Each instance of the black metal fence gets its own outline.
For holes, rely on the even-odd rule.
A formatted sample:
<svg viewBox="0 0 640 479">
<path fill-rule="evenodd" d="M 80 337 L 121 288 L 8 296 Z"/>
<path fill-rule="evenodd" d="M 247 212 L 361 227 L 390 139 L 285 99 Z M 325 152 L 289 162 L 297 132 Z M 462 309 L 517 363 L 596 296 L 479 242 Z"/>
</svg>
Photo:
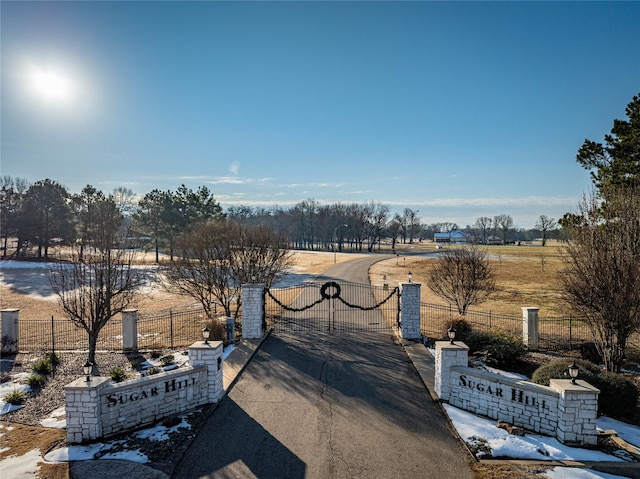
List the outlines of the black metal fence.
<svg viewBox="0 0 640 479">
<path fill-rule="evenodd" d="M 137 322 L 138 349 L 157 349 L 186 347 L 194 342 L 202 339 L 202 329 L 207 325 L 212 326 L 202 308 L 179 311 L 168 311 L 160 313 L 139 314 Z M 85 330 L 67 319 L 18 319 L 18 346 L 21 351 L 45 351 L 88 350 L 88 336 Z M 122 329 L 122 317 L 114 317 L 101 329 L 98 339 L 97 350 L 113 351 L 122 350 L 123 346 Z M 220 332 L 224 332 L 224 324 L 220 321 Z"/>
<path fill-rule="evenodd" d="M 487 312 L 469 310 L 464 317 L 459 315 L 456 308 L 452 305 L 447 306 L 422 302 L 421 307 L 421 333 L 429 339 L 437 340 L 446 339 L 446 330 L 452 322 L 462 318 L 470 325 L 473 331 L 481 331 L 502 330 L 522 338 L 524 317 L 504 315 Z M 578 348 L 584 343 L 593 341 L 593 337 L 587 324 L 578 318 L 569 316 L 565 317 L 539 317 L 538 339 L 539 349 L 544 350 L 562 350 Z M 640 334 L 633 334 L 626 345 L 631 349 L 640 350 Z"/>
<path fill-rule="evenodd" d="M 202 330 L 208 322 L 208 318 L 203 309 L 194 309 L 185 311 L 175 312 L 171 310 L 160 314 L 139 314 L 137 327 L 138 329 L 138 345 L 139 349 L 154 349 L 183 347 L 188 346 L 194 342 L 202 339 Z"/>
</svg>

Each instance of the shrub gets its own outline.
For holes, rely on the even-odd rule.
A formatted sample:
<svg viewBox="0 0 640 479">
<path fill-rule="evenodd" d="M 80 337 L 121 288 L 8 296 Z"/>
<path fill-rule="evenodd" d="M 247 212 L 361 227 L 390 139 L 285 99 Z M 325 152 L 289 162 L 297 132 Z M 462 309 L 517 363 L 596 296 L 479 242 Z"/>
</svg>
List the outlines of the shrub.
<svg viewBox="0 0 640 479">
<path fill-rule="evenodd" d="M 157 374 L 163 371 L 160 368 L 156 367 L 150 367 L 144 374 L 145 376 L 149 376 Z"/>
<path fill-rule="evenodd" d="M 497 330 L 489 332 L 472 332 L 467 335 L 465 342 L 470 347 L 470 352 L 476 354 L 483 361 L 490 365 L 498 367 L 503 367 L 508 366 L 521 359 L 526 354 L 527 350 L 520 339 L 516 336 L 504 331 Z"/>
<path fill-rule="evenodd" d="M 450 327 L 452 327 L 456 330 L 456 334 L 455 339 L 461 341 L 465 341 L 468 336 L 472 331 L 471 325 L 463 317 L 458 319 L 447 322 L 445 331 L 443 333 L 443 338 L 448 339 L 448 335 L 447 332 Z"/>
<path fill-rule="evenodd" d="M 32 387 L 35 388 L 39 388 L 43 387 L 46 382 L 46 377 L 40 374 L 36 373 L 33 373 L 27 380 L 27 384 Z"/>
<path fill-rule="evenodd" d="M 598 351 L 594 342 L 586 342 L 581 344 L 580 349 L 582 358 L 593 363 L 597 364 L 601 364 L 603 361 L 602 357 Z"/>
<path fill-rule="evenodd" d="M 637 413 L 638 389 L 635 383 L 622 374 L 611 372 L 603 371 L 592 384 L 597 387 L 600 391 L 598 406 L 601 413 L 611 416 L 627 418 L 631 418 Z"/>
<path fill-rule="evenodd" d="M 35 362 L 32 367 L 32 372 L 44 375 L 51 373 L 52 369 L 52 365 L 50 361 L 48 359 L 44 359 Z"/>
<path fill-rule="evenodd" d="M 161 351 L 157 350 L 155 350 L 150 352 L 150 356 L 152 359 L 156 359 L 160 358 L 162 354 Z"/>
<path fill-rule="evenodd" d="M 622 374 L 608 372 L 588 361 L 577 359 L 576 364 L 579 369 L 578 378 L 591 384 L 600 390 L 598 405 L 599 412 L 610 416 L 627 418 L 632 417 L 637 413 L 638 390 L 634 382 L 628 379 Z M 568 379 L 568 368 L 574 359 L 568 358 L 561 358 L 539 368 L 533 373 L 532 382 L 549 386 L 549 379 Z"/>
<path fill-rule="evenodd" d="M 115 382 L 122 382 L 125 378 L 126 380 L 126 371 L 120 367 L 114 367 L 109 373 L 109 377 Z"/>
<path fill-rule="evenodd" d="M 57 366 L 61 364 L 61 359 L 55 352 L 51 352 L 46 355 L 46 356 L 45 360 L 49 361 L 49 362 L 53 367 Z"/>
<path fill-rule="evenodd" d="M 22 391 L 14 391 L 10 393 L 3 399 L 8 403 L 14 405 L 23 405 L 27 398 L 27 395 Z"/>
<path fill-rule="evenodd" d="M 164 366 L 168 366 L 174 364 L 175 360 L 174 355 L 170 354 L 168 355 L 166 355 L 159 358 L 160 363 Z"/>
<path fill-rule="evenodd" d="M 209 328 L 210 332 L 209 341 L 226 341 L 227 337 L 226 327 L 226 323 L 224 321 L 216 320 L 209 320 L 205 326 Z"/>
<path fill-rule="evenodd" d="M 568 379 L 568 367 L 573 362 L 573 358 L 559 358 L 535 370 L 532 376 L 532 382 L 548 386 L 550 379 Z M 578 377 L 594 385 L 595 379 L 602 371 L 598 366 L 586 360 L 576 359 L 575 362 L 579 369 Z"/>
</svg>

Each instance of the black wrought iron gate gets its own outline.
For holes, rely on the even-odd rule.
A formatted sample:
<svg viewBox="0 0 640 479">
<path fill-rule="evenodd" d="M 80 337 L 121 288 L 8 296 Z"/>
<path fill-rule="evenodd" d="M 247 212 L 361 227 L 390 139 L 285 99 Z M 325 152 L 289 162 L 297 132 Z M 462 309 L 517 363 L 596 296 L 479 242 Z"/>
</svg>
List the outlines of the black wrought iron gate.
<svg viewBox="0 0 640 479">
<path fill-rule="evenodd" d="M 265 319 L 268 327 L 278 331 L 296 332 L 315 331 L 379 331 L 397 328 L 400 316 L 399 288 L 376 287 L 366 284 L 331 281 L 327 282 L 313 282 L 286 288 L 271 288 L 265 290 Z"/>
</svg>

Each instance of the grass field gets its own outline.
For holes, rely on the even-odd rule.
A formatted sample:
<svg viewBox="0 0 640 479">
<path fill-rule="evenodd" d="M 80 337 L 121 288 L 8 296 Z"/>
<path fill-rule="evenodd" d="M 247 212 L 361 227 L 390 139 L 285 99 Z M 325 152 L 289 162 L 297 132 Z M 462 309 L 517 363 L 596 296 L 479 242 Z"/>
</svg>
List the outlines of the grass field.
<svg viewBox="0 0 640 479">
<path fill-rule="evenodd" d="M 540 317 L 568 316 L 570 312 L 562 301 L 557 276 L 563 266 L 561 255 L 562 246 L 558 243 L 553 242 L 544 247 L 540 245 L 508 246 L 490 246 L 484 247 L 488 254 L 496 276 L 497 291 L 489 301 L 473 307 L 473 309 L 508 315 L 521 316 L 523 307 L 540 307 Z M 429 288 L 428 276 L 436 257 L 414 256 L 400 253 L 399 258 L 379 262 L 371 268 L 370 275 L 373 285 L 382 285 L 386 282 L 393 286 L 400 282 L 407 281 L 407 272 L 412 271 L 412 281 L 423 284 L 421 298 L 423 302 L 446 305 L 447 302 L 437 297 Z M 443 251 L 447 249 L 435 250 L 435 244 L 415 245 L 411 253 Z"/>
</svg>

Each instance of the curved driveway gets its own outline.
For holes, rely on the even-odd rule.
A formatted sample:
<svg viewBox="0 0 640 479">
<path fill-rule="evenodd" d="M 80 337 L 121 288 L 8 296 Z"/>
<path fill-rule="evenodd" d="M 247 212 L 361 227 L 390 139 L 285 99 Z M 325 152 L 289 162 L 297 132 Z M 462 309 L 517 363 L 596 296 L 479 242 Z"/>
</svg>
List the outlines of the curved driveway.
<svg viewBox="0 0 640 479">
<path fill-rule="evenodd" d="M 209 418 L 174 472 L 175 478 L 261 478 L 414 478 L 463 479 L 472 477 L 466 460 L 467 455 L 453 433 L 438 405 L 433 403 L 397 339 L 390 333 L 328 333 L 277 334 L 266 339 L 235 385 Z M 327 270 L 322 279 L 336 279 L 361 282 L 368 281 L 367 273 L 369 265 L 385 256 L 339 264 Z"/>
</svg>

